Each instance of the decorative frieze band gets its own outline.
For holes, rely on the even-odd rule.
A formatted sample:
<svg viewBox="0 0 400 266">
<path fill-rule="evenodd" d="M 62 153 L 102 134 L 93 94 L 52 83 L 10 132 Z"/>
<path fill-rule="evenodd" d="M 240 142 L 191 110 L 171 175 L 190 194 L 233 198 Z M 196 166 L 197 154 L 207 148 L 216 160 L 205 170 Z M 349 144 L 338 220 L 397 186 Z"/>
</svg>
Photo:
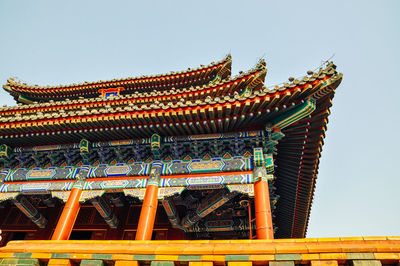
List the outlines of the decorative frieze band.
<svg viewBox="0 0 400 266">
<path fill-rule="evenodd" d="M 161 178 L 159 182 L 159 187 L 185 187 L 189 189 L 200 189 L 205 186 L 218 187 L 234 184 L 250 184 L 254 182 L 253 178 L 253 174 L 225 174 L 225 175 L 216 173 L 216 175 L 208 176 L 196 176 L 184 178 Z M 0 185 L 0 194 L 10 192 L 22 192 L 30 194 L 41 192 L 42 193 L 47 193 L 51 191 L 69 191 L 77 183 L 72 181 L 56 181 L 58 182 L 20 183 L 9 183 Z M 141 179 L 121 179 L 98 181 L 80 181 L 83 190 L 110 190 L 123 189 L 146 188 L 148 181 L 148 179 L 139 178 Z"/>
<path fill-rule="evenodd" d="M 112 165 L 83 166 L 75 167 L 70 166 L 64 167 L 37 168 L 29 169 L 22 168 L 16 169 L 3 169 L 0 173 L 5 182 L 24 181 L 65 180 L 87 179 L 140 176 L 146 176 L 150 175 L 151 167 L 152 163 L 137 162 L 128 164 L 123 163 Z M 168 162 L 160 162 L 157 164 L 160 169 L 161 175 L 193 174 L 200 173 L 218 173 L 225 172 L 248 171 L 252 170 L 251 158 L 238 156 L 239 157 L 225 158 L 198 159 L 185 161 L 183 160 L 175 160 Z"/>
</svg>

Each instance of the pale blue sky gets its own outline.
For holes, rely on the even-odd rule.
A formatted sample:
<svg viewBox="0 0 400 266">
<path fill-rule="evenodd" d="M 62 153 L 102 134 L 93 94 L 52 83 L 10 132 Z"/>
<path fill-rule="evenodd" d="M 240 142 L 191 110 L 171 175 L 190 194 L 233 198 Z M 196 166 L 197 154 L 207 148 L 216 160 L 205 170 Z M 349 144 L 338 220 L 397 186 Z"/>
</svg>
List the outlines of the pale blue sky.
<svg viewBox="0 0 400 266">
<path fill-rule="evenodd" d="M 0 83 L 5 84 L 8 77 L 15 77 L 30 84 L 50 85 L 102 80 L 146 74 L 154 74 L 186 69 L 222 59 L 228 52 L 232 53 L 234 75 L 240 70 L 245 71 L 254 66 L 262 56 L 267 60 L 268 73 L 266 79 L 267 86 L 283 82 L 290 76 L 302 76 L 310 69 L 314 69 L 335 53 L 333 60 L 344 77 L 334 99 L 322 154 L 315 196 L 307 237 L 400 235 L 400 176 L 398 167 L 400 150 L 399 139 L 400 122 L 399 109 L 400 88 L 398 80 L 400 67 L 400 1 L 137 1 L 25 1 L 1 0 L 0 8 Z M 5 92 L 0 91 L 0 104 L 16 105 Z"/>
</svg>

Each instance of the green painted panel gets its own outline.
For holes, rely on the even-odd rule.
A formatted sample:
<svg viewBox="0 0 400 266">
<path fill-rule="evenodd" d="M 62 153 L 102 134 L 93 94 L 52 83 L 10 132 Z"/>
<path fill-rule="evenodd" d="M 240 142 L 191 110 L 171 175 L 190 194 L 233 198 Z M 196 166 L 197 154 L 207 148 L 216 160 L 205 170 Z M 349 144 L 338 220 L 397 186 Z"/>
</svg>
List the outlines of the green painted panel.
<svg viewBox="0 0 400 266">
<path fill-rule="evenodd" d="M 93 259 L 102 260 L 112 260 L 112 254 L 92 254 L 91 258 Z"/>
<path fill-rule="evenodd" d="M 13 253 L 13 257 L 18 258 L 31 258 L 32 254 L 33 253 Z"/>
<path fill-rule="evenodd" d="M 270 261 L 269 264 L 269 266 L 293 266 L 295 265 L 294 261 Z"/>
<path fill-rule="evenodd" d="M 151 266 L 173 266 L 175 265 L 173 261 L 152 261 L 151 264 Z"/>
<path fill-rule="evenodd" d="M 179 255 L 178 258 L 179 261 L 201 261 L 201 255 Z"/>
<path fill-rule="evenodd" d="M 275 254 L 275 259 L 278 261 L 290 261 L 294 260 L 292 261 L 300 260 L 302 259 L 301 254 Z"/>
<path fill-rule="evenodd" d="M 104 264 L 102 260 L 82 260 L 80 265 L 89 266 L 104 266 Z"/>
<path fill-rule="evenodd" d="M 353 260 L 353 265 L 356 266 L 382 266 L 382 263 L 378 260 Z"/>
<path fill-rule="evenodd" d="M 375 258 L 373 253 L 347 253 L 347 258 L 351 260 L 374 260 Z"/>
<path fill-rule="evenodd" d="M 70 259 L 71 257 L 71 253 L 53 253 L 51 256 L 51 258 L 58 259 Z"/>
<path fill-rule="evenodd" d="M 142 261 L 150 261 L 155 260 L 155 255 L 139 255 L 135 254 L 133 259 L 135 260 Z"/>
<path fill-rule="evenodd" d="M 250 260 L 249 255 L 226 255 L 225 258 L 226 261 L 248 261 Z"/>
<path fill-rule="evenodd" d="M 0 261 L 0 265 L 28 265 L 30 266 L 35 265 L 39 266 L 39 260 L 37 259 L 16 258 L 5 258 Z"/>
</svg>

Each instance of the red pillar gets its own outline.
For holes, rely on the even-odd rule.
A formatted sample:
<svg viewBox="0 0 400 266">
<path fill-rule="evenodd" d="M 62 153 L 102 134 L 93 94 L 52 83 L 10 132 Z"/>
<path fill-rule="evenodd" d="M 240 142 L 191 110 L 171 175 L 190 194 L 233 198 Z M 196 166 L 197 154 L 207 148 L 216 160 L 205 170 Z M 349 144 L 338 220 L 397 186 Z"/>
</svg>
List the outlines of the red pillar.
<svg viewBox="0 0 400 266">
<path fill-rule="evenodd" d="M 135 240 L 151 240 L 155 219 L 158 203 L 158 186 L 151 184 L 147 186 L 143 203 L 140 215 L 136 236 Z"/>
<path fill-rule="evenodd" d="M 257 239 L 274 239 L 273 230 L 272 217 L 271 213 L 270 204 L 269 194 L 268 181 L 260 179 L 262 180 L 257 181 L 254 183 L 255 203 L 256 228 L 257 232 Z"/>
<path fill-rule="evenodd" d="M 80 208 L 79 200 L 82 192 L 82 189 L 78 187 L 74 187 L 71 191 L 66 204 L 63 210 L 58 222 L 55 230 L 51 239 L 52 240 L 68 240 L 73 228 L 76 219 Z"/>
</svg>

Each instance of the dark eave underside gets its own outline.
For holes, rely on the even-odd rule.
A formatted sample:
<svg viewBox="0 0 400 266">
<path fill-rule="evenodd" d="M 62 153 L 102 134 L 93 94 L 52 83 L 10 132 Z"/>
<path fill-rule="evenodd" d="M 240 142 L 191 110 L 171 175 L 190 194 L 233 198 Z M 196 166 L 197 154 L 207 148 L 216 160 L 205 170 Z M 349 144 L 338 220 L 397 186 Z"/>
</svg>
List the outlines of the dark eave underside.
<svg viewBox="0 0 400 266">
<path fill-rule="evenodd" d="M 275 221 L 278 228 L 276 235 L 277 238 L 304 238 L 306 234 L 307 228 L 318 170 L 319 160 L 321 154 L 326 128 L 328 121 L 329 109 L 334 93 L 331 93 L 318 101 L 317 108 L 310 116 L 283 130 L 285 136 L 278 145 L 278 153 L 276 159 L 276 178 L 275 186 L 278 188 L 276 192 L 280 197 L 277 203 L 277 215 Z"/>
</svg>

